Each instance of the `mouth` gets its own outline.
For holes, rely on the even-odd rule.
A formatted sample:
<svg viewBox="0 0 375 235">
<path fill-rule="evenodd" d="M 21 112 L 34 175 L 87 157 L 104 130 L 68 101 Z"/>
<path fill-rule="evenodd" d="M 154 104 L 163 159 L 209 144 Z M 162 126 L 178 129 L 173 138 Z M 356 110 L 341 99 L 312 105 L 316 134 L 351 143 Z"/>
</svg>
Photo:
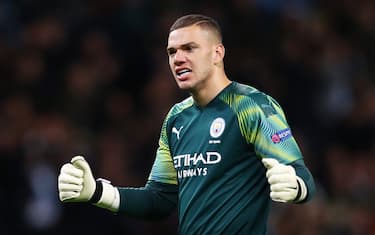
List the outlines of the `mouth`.
<svg viewBox="0 0 375 235">
<path fill-rule="evenodd" d="M 176 72 L 177 78 L 181 79 L 185 77 L 190 73 L 193 71 L 190 69 L 184 68 L 182 69 L 177 69 Z"/>
</svg>

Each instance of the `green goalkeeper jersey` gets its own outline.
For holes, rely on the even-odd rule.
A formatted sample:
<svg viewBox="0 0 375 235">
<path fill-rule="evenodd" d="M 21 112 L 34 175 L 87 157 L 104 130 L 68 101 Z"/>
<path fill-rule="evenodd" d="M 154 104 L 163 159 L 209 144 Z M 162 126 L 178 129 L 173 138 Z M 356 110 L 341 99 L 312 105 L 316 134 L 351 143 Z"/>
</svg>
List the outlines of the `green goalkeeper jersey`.
<svg viewBox="0 0 375 235">
<path fill-rule="evenodd" d="M 282 110 L 275 100 L 254 88 L 234 82 L 228 86 L 204 108 L 196 105 L 191 97 L 175 105 L 167 115 L 162 128 L 156 159 L 148 180 L 169 184 L 178 184 L 179 192 L 178 210 L 180 234 L 186 235 L 209 234 L 250 234 L 254 235 L 267 233 L 266 225 L 270 207 L 269 190 L 269 185 L 265 176 L 265 169 L 259 158 L 269 157 L 275 158 L 282 163 L 287 164 L 303 158 L 292 134 Z"/>
<path fill-rule="evenodd" d="M 209 104 L 203 107 L 197 106 L 191 97 L 173 106 L 163 123 L 156 158 L 149 177 L 149 182 L 156 182 L 168 185 L 176 185 L 178 189 L 178 201 L 179 231 L 181 235 L 218 234 L 229 235 L 235 234 L 260 235 L 267 234 L 266 224 L 270 208 L 269 187 L 265 174 L 266 170 L 260 159 L 266 157 L 276 158 L 280 163 L 289 164 L 303 158 L 289 127 L 283 112 L 281 108 L 275 100 L 254 88 L 233 81 L 213 99 Z"/>
</svg>

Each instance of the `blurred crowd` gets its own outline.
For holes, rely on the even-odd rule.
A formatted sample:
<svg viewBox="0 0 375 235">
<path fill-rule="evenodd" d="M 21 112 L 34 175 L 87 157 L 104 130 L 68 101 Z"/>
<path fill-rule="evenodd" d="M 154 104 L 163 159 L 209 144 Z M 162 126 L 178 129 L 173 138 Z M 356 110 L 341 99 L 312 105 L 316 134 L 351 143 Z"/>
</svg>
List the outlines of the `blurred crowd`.
<svg viewBox="0 0 375 235">
<path fill-rule="evenodd" d="M 222 26 L 226 49 L 225 66 L 230 79 L 254 86 L 276 98 L 284 109 L 285 113 L 317 184 L 317 194 L 314 200 L 304 205 L 289 205 L 274 203 L 270 219 L 270 235 L 375 235 L 375 229 L 375 37 L 375 2 L 371 0 L 331 0 L 327 1 L 299 0 L 255 0 L 207 1 L 97 0 L 90 1 L 78 0 L 51 1 L 43 0 L 1 0 L 0 5 L 0 177 L 0 234 L 47 234 L 51 235 L 68 234 L 177 234 L 177 214 L 162 220 L 144 221 L 116 215 L 89 205 L 63 204 L 58 200 L 57 179 L 60 167 L 76 155 L 84 155 L 92 166 L 95 176 L 111 180 L 113 184 L 125 186 L 144 186 L 153 162 L 161 125 L 170 106 L 189 95 L 179 91 L 169 70 L 165 48 L 169 28 L 176 18 L 187 13 L 204 13 L 216 18 Z"/>
</svg>

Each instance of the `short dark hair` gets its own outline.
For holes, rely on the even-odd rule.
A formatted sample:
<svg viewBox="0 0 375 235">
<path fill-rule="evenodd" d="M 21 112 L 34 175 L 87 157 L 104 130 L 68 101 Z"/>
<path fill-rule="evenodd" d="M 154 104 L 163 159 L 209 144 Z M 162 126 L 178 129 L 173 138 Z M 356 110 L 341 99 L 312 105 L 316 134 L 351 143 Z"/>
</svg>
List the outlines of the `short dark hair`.
<svg viewBox="0 0 375 235">
<path fill-rule="evenodd" d="M 198 25 L 202 28 L 210 30 L 216 35 L 220 42 L 222 41 L 222 33 L 221 28 L 217 21 L 211 17 L 199 14 L 188 14 L 190 15 L 185 15 L 177 19 L 170 28 L 170 32 L 182 28 L 194 25 Z"/>
</svg>

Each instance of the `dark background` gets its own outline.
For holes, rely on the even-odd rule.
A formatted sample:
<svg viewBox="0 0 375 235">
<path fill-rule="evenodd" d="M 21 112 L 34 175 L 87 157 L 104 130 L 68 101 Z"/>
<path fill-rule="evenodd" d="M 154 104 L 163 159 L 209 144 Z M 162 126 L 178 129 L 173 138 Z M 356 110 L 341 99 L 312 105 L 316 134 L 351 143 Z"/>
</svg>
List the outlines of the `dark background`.
<svg viewBox="0 0 375 235">
<path fill-rule="evenodd" d="M 374 139 L 375 101 L 374 83 L 375 67 L 375 2 L 371 0 L 339 0 L 322 1 L 300 0 L 164 1 L 140 0 L 66 0 L 62 1 L 38 0 L 1 0 L 0 5 L 0 169 L 0 235 L 17 234 L 176 234 L 177 218 L 173 215 L 164 220 L 147 222 L 114 215 L 104 210 L 87 205 L 63 204 L 58 201 L 57 180 L 60 167 L 77 154 L 83 154 L 91 164 L 95 176 L 110 179 L 114 185 L 131 186 L 144 186 L 154 159 L 161 123 L 170 106 L 189 95 L 179 91 L 169 70 L 165 49 L 169 27 L 177 17 L 187 13 L 204 13 L 216 18 L 222 26 L 226 48 L 225 67 L 230 78 L 256 87 L 277 99 L 282 106 L 317 184 L 317 195 L 311 203 L 304 205 L 288 205 L 274 203 L 270 219 L 270 235 L 375 235 L 375 143 Z"/>
</svg>

